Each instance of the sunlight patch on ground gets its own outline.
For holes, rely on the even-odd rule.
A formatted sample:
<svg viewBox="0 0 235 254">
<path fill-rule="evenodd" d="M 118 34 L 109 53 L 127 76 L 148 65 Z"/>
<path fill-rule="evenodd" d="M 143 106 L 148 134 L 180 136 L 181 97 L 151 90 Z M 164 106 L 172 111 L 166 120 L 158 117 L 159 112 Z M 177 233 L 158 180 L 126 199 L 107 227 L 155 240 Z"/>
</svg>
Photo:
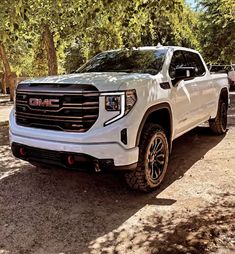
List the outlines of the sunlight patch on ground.
<svg viewBox="0 0 235 254">
<path fill-rule="evenodd" d="M 1 180 L 12 175 L 21 170 L 21 166 L 25 165 L 26 163 L 22 161 L 18 160 L 15 159 L 11 153 L 10 149 L 8 145 L 4 145 L 0 146 L 0 155 L 1 153 L 0 160 L 0 180 Z M 1 251 L 0 253 L 1 254 Z"/>
</svg>

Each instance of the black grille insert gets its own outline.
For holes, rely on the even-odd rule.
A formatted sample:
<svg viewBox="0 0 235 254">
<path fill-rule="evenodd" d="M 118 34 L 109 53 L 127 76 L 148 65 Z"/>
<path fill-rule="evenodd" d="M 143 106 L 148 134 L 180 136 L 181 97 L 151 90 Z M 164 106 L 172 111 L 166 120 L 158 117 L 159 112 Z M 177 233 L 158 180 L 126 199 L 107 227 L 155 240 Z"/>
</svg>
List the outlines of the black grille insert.
<svg viewBox="0 0 235 254">
<path fill-rule="evenodd" d="M 20 86 L 16 93 L 16 121 L 18 125 L 37 128 L 73 132 L 84 132 L 90 129 L 97 119 L 99 112 L 99 92 L 94 86 L 90 85 L 83 86 L 83 89 L 79 89 L 79 84 L 77 89 L 70 92 L 68 87 L 66 87 L 68 90 L 61 93 L 59 88 L 55 91 L 48 91 L 47 93 L 46 84 L 43 89 L 45 92 L 36 91 L 33 89 L 24 90 Z M 36 100 L 40 100 L 39 106 L 31 102 Z M 52 100 L 52 104 L 46 104 Z"/>
</svg>

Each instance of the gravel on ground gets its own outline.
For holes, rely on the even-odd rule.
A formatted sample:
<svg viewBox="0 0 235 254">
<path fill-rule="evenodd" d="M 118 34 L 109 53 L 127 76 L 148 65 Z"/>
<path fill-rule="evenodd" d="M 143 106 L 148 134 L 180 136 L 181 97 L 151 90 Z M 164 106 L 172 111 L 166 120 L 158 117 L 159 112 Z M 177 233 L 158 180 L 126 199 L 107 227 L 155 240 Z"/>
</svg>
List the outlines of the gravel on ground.
<svg viewBox="0 0 235 254">
<path fill-rule="evenodd" d="M 0 127 L 0 253 L 36 253 L 40 254 L 59 253 L 136 253 L 142 254 L 149 253 L 172 254 L 181 253 L 204 254 L 208 253 L 227 254 L 235 253 L 235 129 L 231 128 L 224 136 L 213 136 L 207 128 L 198 128 L 181 137 L 174 142 L 172 155 L 167 175 L 163 184 L 157 191 L 147 194 L 132 191 L 128 189 L 121 174 L 113 173 L 88 173 L 51 168 L 37 168 L 25 162 L 13 158 L 10 151 L 8 139 L 8 127 Z"/>
</svg>

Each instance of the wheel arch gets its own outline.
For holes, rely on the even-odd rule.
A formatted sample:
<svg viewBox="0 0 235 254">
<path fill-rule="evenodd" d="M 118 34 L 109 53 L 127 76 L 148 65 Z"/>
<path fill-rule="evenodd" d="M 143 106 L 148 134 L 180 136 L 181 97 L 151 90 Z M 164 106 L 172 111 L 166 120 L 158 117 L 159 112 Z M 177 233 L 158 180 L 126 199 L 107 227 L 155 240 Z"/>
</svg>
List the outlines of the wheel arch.
<svg viewBox="0 0 235 254">
<path fill-rule="evenodd" d="M 219 99 L 221 99 L 227 103 L 228 105 L 229 101 L 229 94 L 228 89 L 224 87 L 224 88 L 221 89 Z"/>
<path fill-rule="evenodd" d="M 223 87 L 217 95 L 218 96 L 217 99 L 217 103 L 216 101 L 215 107 L 211 115 L 211 119 L 214 119 L 216 116 L 218 111 L 219 103 L 220 99 L 224 100 L 227 104 L 228 107 L 229 103 L 229 92 L 227 88 L 225 87 Z"/>
<path fill-rule="evenodd" d="M 136 146 L 139 146 L 139 144 L 144 127 L 148 122 L 155 123 L 161 125 L 164 129 L 166 133 L 169 145 L 169 149 L 171 152 L 172 144 L 173 122 L 171 106 L 170 107 L 169 103 L 164 102 L 164 103 L 157 104 L 150 107 L 145 113 L 138 129 L 136 141 Z"/>
</svg>

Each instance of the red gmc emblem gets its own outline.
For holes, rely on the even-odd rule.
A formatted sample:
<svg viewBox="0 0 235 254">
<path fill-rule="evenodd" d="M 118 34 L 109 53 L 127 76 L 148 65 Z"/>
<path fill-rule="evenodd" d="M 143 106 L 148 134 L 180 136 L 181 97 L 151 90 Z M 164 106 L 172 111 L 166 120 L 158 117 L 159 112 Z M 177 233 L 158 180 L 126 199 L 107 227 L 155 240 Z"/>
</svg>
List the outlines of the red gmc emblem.
<svg viewBox="0 0 235 254">
<path fill-rule="evenodd" d="M 59 107 L 59 99 L 43 99 L 45 100 L 41 99 L 35 98 L 30 98 L 29 100 L 29 104 L 30 106 L 45 107 Z"/>
</svg>

